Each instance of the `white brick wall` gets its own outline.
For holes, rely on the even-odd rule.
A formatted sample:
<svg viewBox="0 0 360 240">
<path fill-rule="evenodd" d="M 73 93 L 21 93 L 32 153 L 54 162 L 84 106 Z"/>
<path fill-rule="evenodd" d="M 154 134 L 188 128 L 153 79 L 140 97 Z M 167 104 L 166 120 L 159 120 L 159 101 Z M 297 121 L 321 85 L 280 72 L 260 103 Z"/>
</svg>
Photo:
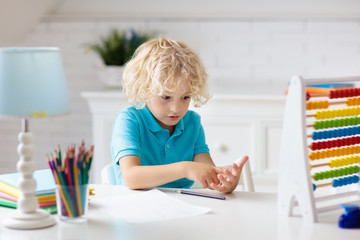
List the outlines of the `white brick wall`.
<svg viewBox="0 0 360 240">
<path fill-rule="evenodd" d="M 265 84 L 279 85 L 284 88 L 293 74 L 300 74 L 307 77 L 326 76 L 360 75 L 360 20 L 278 20 L 236 19 L 230 20 L 218 19 L 194 19 L 161 21 L 157 19 L 116 19 L 108 20 L 94 19 L 80 20 L 60 18 L 47 18 L 38 24 L 20 45 L 25 46 L 55 46 L 60 47 L 69 88 L 72 113 L 71 115 L 44 119 L 31 119 L 30 128 L 34 136 L 35 148 L 34 158 L 38 168 L 46 168 L 45 154 L 52 152 L 59 143 L 64 148 L 71 143 L 79 144 L 83 139 L 88 145 L 92 143 L 91 134 L 91 118 L 86 101 L 79 96 L 82 91 L 94 91 L 103 89 L 102 84 L 97 81 L 93 68 L 95 57 L 91 54 L 85 54 L 83 45 L 97 40 L 98 36 L 107 34 L 111 28 L 124 29 L 132 28 L 143 31 L 155 30 L 162 34 L 185 42 L 195 49 L 200 55 L 209 73 L 211 83 L 229 83 L 239 82 L 245 84 L 259 84 L 259 88 Z M 17 135 L 20 130 L 20 121 L 0 120 L 0 141 L 1 163 L 0 173 L 15 171 L 16 162 L 18 158 L 16 151 L 17 143 Z"/>
</svg>

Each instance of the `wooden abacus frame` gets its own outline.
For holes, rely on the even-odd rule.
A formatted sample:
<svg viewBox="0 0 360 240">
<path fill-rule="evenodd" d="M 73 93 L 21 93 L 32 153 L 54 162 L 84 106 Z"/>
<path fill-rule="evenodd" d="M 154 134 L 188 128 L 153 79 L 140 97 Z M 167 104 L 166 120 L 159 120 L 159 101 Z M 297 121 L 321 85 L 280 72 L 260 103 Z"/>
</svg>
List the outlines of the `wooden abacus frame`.
<svg viewBox="0 0 360 240">
<path fill-rule="evenodd" d="M 300 76 L 294 76 L 291 81 L 287 97 L 284 115 L 280 156 L 278 184 L 278 210 L 280 215 L 292 216 L 294 208 L 298 206 L 304 219 L 308 222 L 318 222 L 318 213 L 339 209 L 338 204 L 330 204 L 324 207 L 319 207 L 317 203 L 329 201 L 339 198 L 342 204 L 360 203 L 360 198 L 359 183 L 356 185 L 358 190 L 341 193 L 318 198 L 314 197 L 312 178 L 310 173 L 309 154 L 307 139 L 306 112 L 306 85 L 313 84 L 324 84 L 354 82 L 360 82 L 360 77 L 329 78 L 319 79 L 304 79 Z"/>
</svg>

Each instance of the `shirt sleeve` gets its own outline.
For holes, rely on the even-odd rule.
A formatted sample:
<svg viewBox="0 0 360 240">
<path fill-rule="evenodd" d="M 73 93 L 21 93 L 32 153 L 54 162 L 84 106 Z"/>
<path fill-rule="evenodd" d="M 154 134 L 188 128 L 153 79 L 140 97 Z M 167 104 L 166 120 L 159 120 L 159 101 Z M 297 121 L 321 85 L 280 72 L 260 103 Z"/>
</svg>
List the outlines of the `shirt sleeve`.
<svg viewBox="0 0 360 240">
<path fill-rule="evenodd" d="M 112 134 L 110 147 L 111 149 L 111 153 L 112 159 L 115 164 L 119 164 L 119 159 L 125 156 L 131 155 L 135 155 L 141 157 L 140 138 L 140 134 L 139 125 L 137 120 L 135 116 L 133 116 L 129 113 L 125 112 L 120 112 L 117 117 L 114 123 Z"/>
</svg>

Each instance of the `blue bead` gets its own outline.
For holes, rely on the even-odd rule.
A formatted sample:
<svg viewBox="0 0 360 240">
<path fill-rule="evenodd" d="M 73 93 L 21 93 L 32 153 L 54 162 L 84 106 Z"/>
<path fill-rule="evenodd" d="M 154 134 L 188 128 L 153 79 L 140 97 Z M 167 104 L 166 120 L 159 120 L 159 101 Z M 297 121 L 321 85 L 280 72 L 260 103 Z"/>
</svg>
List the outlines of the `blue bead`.
<svg viewBox="0 0 360 240">
<path fill-rule="evenodd" d="M 318 140 L 319 138 L 319 132 L 313 132 L 313 138 L 314 140 Z"/>
<path fill-rule="evenodd" d="M 352 176 L 353 180 L 353 183 L 358 183 L 359 181 L 359 176 L 355 175 Z"/>
</svg>

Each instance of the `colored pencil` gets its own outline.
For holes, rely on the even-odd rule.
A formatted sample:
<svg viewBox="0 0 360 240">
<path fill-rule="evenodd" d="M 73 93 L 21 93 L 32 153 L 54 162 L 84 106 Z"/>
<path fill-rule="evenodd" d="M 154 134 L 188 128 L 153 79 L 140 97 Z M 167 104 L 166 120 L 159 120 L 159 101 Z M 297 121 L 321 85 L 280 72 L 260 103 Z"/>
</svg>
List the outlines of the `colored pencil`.
<svg viewBox="0 0 360 240">
<path fill-rule="evenodd" d="M 226 197 L 222 196 L 215 195 L 202 193 L 190 191 L 184 190 L 176 190 L 176 192 L 182 194 L 186 194 L 196 196 L 211 198 L 216 199 L 222 200 L 226 200 Z"/>
<path fill-rule="evenodd" d="M 94 147 L 92 145 L 89 149 L 85 150 L 85 145 L 82 140 L 77 156 L 75 153 L 75 145 L 71 145 L 67 148 L 64 159 L 61 159 L 62 155 L 60 145 L 58 147 L 57 151 L 55 150 L 54 154 L 47 157 L 49 164 L 49 166 L 52 172 L 56 183 L 59 187 L 59 191 L 60 195 L 62 210 L 68 217 L 75 217 L 82 216 L 85 209 L 85 196 L 87 195 L 86 188 L 82 188 L 87 186 L 89 178 L 89 172 L 92 160 Z"/>
</svg>

